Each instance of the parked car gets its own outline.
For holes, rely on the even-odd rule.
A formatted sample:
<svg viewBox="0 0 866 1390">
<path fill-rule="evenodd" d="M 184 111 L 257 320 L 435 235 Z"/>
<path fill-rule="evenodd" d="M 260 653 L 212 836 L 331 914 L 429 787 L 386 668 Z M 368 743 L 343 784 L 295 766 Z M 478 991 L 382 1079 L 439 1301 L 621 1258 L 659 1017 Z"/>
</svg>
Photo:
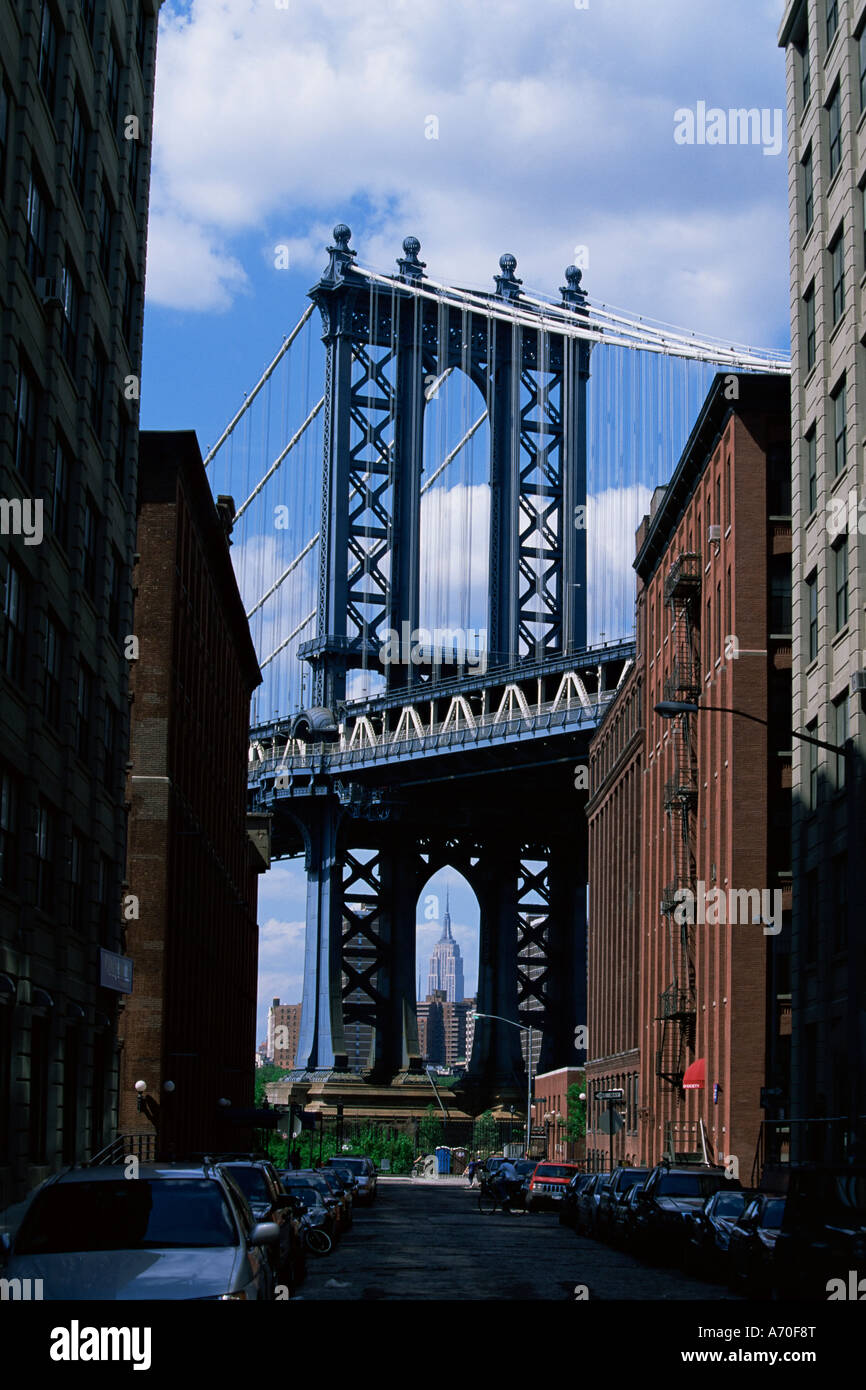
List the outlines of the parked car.
<svg viewBox="0 0 866 1390">
<path fill-rule="evenodd" d="M 728 1283 L 730 1289 L 754 1296 L 769 1296 L 773 1283 L 775 1245 L 782 1223 L 786 1199 L 782 1196 L 764 1193 L 755 1195 L 731 1230 L 728 1254 Z"/>
<path fill-rule="evenodd" d="M 345 1229 L 349 1229 L 353 1221 L 353 1209 L 355 1184 L 347 1182 L 335 1168 L 326 1165 L 316 1170 L 317 1174 L 322 1177 L 329 1186 L 333 1194 L 340 1199 L 343 1209 L 343 1224 Z"/>
<path fill-rule="evenodd" d="M 527 1211 L 558 1208 L 569 1181 L 580 1172 L 576 1164 L 543 1161 L 539 1162 L 532 1173 L 526 1193 L 525 1204 Z"/>
<path fill-rule="evenodd" d="M 370 1204 L 374 1201 L 377 1194 L 377 1171 L 375 1165 L 370 1158 L 364 1155 L 341 1154 L 330 1158 L 327 1165 L 336 1168 L 339 1173 L 345 1170 L 356 1179 L 358 1186 L 358 1200 Z"/>
<path fill-rule="evenodd" d="M 333 1225 L 332 1238 L 336 1240 L 343 1234 L 345 1220 L 342 1201 L 332 1190 L 330 1186 L 318 1170 L 294 1170 L 291 1181 L 296 1185 L 303 1185 L 316 1191 L 333 1218 Z"/>
<path fill-rule="evenodd" d="M 591 1180 L 581 1190 L 577 1199 L 577 1232 L 593 1237 L 595 1230 L 598 1203 L 603 1185 L 607 1183 L 610 1175 L 606 1173 L 597 1173 L 592 1175 Z"/>
<path fill-rule="evenodd" d="M 653 1169 L 640 1189 L 635 1212 L 634 1244 L 644 1257 L 661 1260 L 681 1258 L 686 1232 L 685 1219 L 688 1213 L 700 1207 L 707 1198 L 725 1186 L 739 1187 L 737 1181 L 727 1178 L 725 1167 L 695 1164 L 679 1165 L 661 1163 Z"/>
<path fill-rule="evenodd" d="M 289 1170 L 280 1174 L 288 1195 L 294 1198 L 300 1209 L 302 1215 L 311 1226 L 324 1230 L 334 1242 L 337 1237 L 337 1223 L 332 1204 L 328 1205 L 318 1188 L 305 1182 L 303 1178 L 298 1179 L 296 1170 Z"/>
<path fill-rule="evenodd" d="M 722 1188 L 704 1201 L 703 1206 L 687 1213 L 683 1253 L 683 1265 L 686 1272 L 712 1279 L 726 1277 L 728 1251 L 732 1229 L 755 1194 L 751 1190 Z"/>
<path fill-rule="evenodd" d="M 306 1251 L 300 1236 L 299 1222 L 292 1205 L 285 1202 L 286 1193 L 276 1169 L 270 1161 L 254 1157 L 227 1156 L 214 1159 L 220 1169 L 229 1173 L 244 1194 L 256 1219 L 260 1221 L 274 1221 L 280 1228 L 280 1244 L 269 1249 L 277 1284 L 285 1283 L 292 1292 L 303 1280 L 306 1269 Z"/>
<path fill-rule="evenodd" d="M 137 1178 L 126 1178 L 118 1166 L 81 1167 L 52 1176 L 35 1192 L 14 1238 L 2 1237 L 4 1279 L 41 1279 L 47 1300 L 269 1300 L 274 1298 L 274 1277 L 267 1250 L 281 1241 L 277 1223 L 257 1221 L 233 1176 L 209 1163 L 192 1166 L 140 1165 Z"/>
<path fill-rule="evenodd" d="M 840 1165 L 790 1170 L 785 1209 L 775 1245 L 773 1288 L 775 1297 L 827 1300 L 836 1289 L 830 1282 L 841 1279 L 847 1287 L 850 1271 L 856 1271 L 859 1277 L 866 1276 L 866 1168 L 862 1165 Z"/>
<path fill-rule="evenodd" d="M 580 1171 L 569 1180 L 559 1206 L 558 1214 L 560 1223 L 567 1225 L 576 1230 L 578 1222 L 577 1205 L 579 1193 L 590 1181 L 594 1175 Z"/>
<path fill-rule="evenodd" d="M 612 1208 L 609 1239 L 611 1243 L 626 1249 L 635 1242 L 635 1234 L 637 1227 L 636 1215 L 638 1206 L 638 1200 L 643 1184 L 639 1183 L 630 1188 L 621 1200 Z"/>
<path fill-rule="evenodd" d="M 595 1235 L 603 1239 L 611 1239 L 613 1224 L 613 1214 L 616 1208 L 625 1198 L 632 1187 L 642 1185 L 650 1172 L 649 1168 L 621 1166 L 615 1170 L 609 1183 L 600 1189 L 598 1197 L 595 1228 Z"/>
</svg>

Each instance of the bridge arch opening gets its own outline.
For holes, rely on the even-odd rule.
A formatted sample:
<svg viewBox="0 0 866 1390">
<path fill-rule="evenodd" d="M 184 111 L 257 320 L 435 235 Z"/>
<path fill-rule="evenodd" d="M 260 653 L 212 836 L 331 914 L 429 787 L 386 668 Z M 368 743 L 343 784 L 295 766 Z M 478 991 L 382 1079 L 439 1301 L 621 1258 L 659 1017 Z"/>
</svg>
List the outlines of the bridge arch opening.
<svg viewBox="0 0 866 1390">
<path fill-rule="evenodd" d="M 463 1072 L 469 1064 L 474 1033 L 472 1014 L 476 1008 L 480 935 L 480 908 L 474 891 L 466 878 L 449 864 L 432 874 L 419 894 L 416 911 L 416 1007 L 420 1053 L 425 1065 L 455 1073 Z"/>
</svg>

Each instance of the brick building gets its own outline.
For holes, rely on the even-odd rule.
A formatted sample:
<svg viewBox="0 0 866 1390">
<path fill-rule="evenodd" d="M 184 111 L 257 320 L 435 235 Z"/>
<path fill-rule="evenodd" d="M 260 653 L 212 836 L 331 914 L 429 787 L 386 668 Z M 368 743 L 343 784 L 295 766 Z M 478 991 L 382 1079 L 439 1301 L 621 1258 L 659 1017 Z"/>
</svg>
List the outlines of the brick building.
<svg viewBox="0 0 866 1390">
<path fill-rule="evenodd" d="M 638 1148 L 641 1158 L 654 1163 L 665 1154 L 702 1155 L 701 1121 L 710 1158 L 735 1155 L 749 1178 L 762 1118 L 761 1087 L 787 1075 L 790 996 L 787 975 L 790 942 L 791 568 L 789 382 L 773 375 L 719 375 L 714 382 L 669 484 L 637 532 L 637 605 L 645 710 L 646 748 L 643 792 L 638 1035 L 642 1061 Z M 664 719 L 653 709 L 659 701 L 701 702 L 698 715 Z M 707 706 L 738 710 L 740 715 L 715 712 Z"/>
<path fill-rule="evenodd" d="M 274 998 L 268 1012 L 268 1027 L 266 1049 L 266 1057 L 275 1065 L 289 1069 L 295 1066 L 301 1016 L 301 1004 L 281 1004 L 278 998 Z"/>
<path fill-rule="evenodd" d="M 456 1001 L 449 1000 L 445 990 L 435 990 L 416 1005 L 420 1054 L 424 1061 L 432 1065 L 444 1065 L 450 1067 L 468 1062 L 467 1033 L 467 1024 L 475 1022 L 468 1017 L 476 1007 L 475 999 Z"/>
<path fill-rule="evenodd" d="M 561 1068 L 533 1077 L 532 1129 L 537 1133 L 544 1131 L 544 1156 L 551 1160 L 565 1162 L 583 1162 L 587 1154 L 586 1139 L 569 1140 L 568 1135 L 569 1107 L 569 1087 L 578 1086 L 581 1092 L 585 1091 L 585 1074 L 582 1068 Z"/>
<path fill-rule="evenodd" d="M 597 1128 L 606 1107 L 594 1101 L 595 1093 L 613 1088 L 623 1089 L 623 1128 L 614 1138 L 614 1161 L 636 1163 L 641 1082 L 638 1008 L 641 904 L 642 803 L 645 763 L 645 739 L 643 697 L 643 666 L 639 656 L 591 743 L 589 753 L 589 798 L 586 809 L 589 831 L 588 998 L 586 1088 L 588 1096 L 586 1153 L 592 1167 L 609 1166 L 610 1139 Z M 640 636 L 637 640 L 638 654 L 644 649 Z"/>
<path fill-rule="evenodd" d="M 4 708 L 0 731 L 0 1207 L 16 1201 L 59 1166 L 86 1158 L 113 1136 L 117 1096 L 116 1014 L 123 982 L 121 896 L 125 850 L 123 771 L 128 739 L 128 667 L 122 643 L 131 621 L 141 339 L 157 16 L 153 0 L 105 0 L 63 6 L 44 0 L 0 0 L 0 496 L 13 507 L 41 508 L 41 524 L 0 536 L 0 693 Z"/>
<path fill-rule="evenodd" d="M 246 815 L 249 697 L 261 678 L 229 555 L 228 535 L 235 506 L 229 498 L 213 502 L 193 432 L 142 434 L 134 628 L 141 649 L 133 668 L 128 879 L 140 915 L 127 923 L 127 948 L 135 964 L 135 981 L 122 1018 L 120 1126 L 123 1133 L 157 1126 L 162 1154 L 225 1147 L 233 1136 L 221 1116 L 220 1101 L 239 1107 L 252 1105 L 257 973 L 257 874 L 268 866 L 267 824 Z M 139 1079 L 148 1083 L 144 1111 L 139 1114 L 134 1086 Z"/>
</svg>

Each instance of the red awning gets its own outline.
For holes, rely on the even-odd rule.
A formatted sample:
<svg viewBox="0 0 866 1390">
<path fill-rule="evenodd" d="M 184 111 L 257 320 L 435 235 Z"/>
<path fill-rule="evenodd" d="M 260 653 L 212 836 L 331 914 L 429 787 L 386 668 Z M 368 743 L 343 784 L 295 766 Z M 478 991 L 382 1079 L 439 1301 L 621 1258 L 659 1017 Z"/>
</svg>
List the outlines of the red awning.
<svg viewBox="0 0 866 1390">
<path fill-rule="evenodd" d="M 704 1058 L 699 1058 L 687 1068 L 683 1078 L 683 1089 L 703 1089 L 705 1086 L 706 1074 L 706 1063 Z"/>
</svg>

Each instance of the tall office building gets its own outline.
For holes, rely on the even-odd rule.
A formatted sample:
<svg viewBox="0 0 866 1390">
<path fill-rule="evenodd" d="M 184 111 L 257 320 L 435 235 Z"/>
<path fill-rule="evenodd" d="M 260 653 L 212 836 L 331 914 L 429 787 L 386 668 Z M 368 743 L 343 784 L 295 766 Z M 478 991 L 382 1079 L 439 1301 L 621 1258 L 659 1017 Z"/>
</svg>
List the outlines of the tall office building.
<svg viewBox="0 0 866 1390">
<path fill-rule="evenodd" d="M 62 5 L 49 0 L 0 0 L 0 583 L 2 587 L 0 767 L 0 1207 L 14 1201 L 61 1164 L 81 1159 L 111 1139 L 117 1092 L 116 1019 L 125 977 L 122 907 L 125 845 L 124 774 L 128 729 L 126 634 L 131 633 L 131 568 L 134 551 L 140 357 L 157 15 L 154 0 L 89 0 Z"/>
<path fill-rule="evenodd" d="M 440 990 L 444 993 L 446 1000 L 453 1003 L 462 1001 L 464 997 L 464 982 L 461 950 L 451 933 L 450 892 L 446 888 L 446 903 L 442 934 L 431 955 L 428 976 L 428 996 Z"/>
<path fill-rule="evenodd" d="M 866 317 L 861 286 L 866 264 L 866 4 L 862 0 L 791 0 L 784 15 L 778 41 L 786 49 L 789 178 L 792 355 L 793 522 L 793 727 L 838 748 L 850 740 L 850 759 L 793 739 L 792 1117 L 792 1150 L 803 1156 L 843 1156 L 850 1146 L 851 1116 L 866 1112 L 863 1090 L 866 1067 L 866 1018 L 861 997 L 864 974 L 863 864 L 863 756 L 866 749 L 864 627 L 866 565 L 862 441 L 866 427 Z"/>
</svg>

